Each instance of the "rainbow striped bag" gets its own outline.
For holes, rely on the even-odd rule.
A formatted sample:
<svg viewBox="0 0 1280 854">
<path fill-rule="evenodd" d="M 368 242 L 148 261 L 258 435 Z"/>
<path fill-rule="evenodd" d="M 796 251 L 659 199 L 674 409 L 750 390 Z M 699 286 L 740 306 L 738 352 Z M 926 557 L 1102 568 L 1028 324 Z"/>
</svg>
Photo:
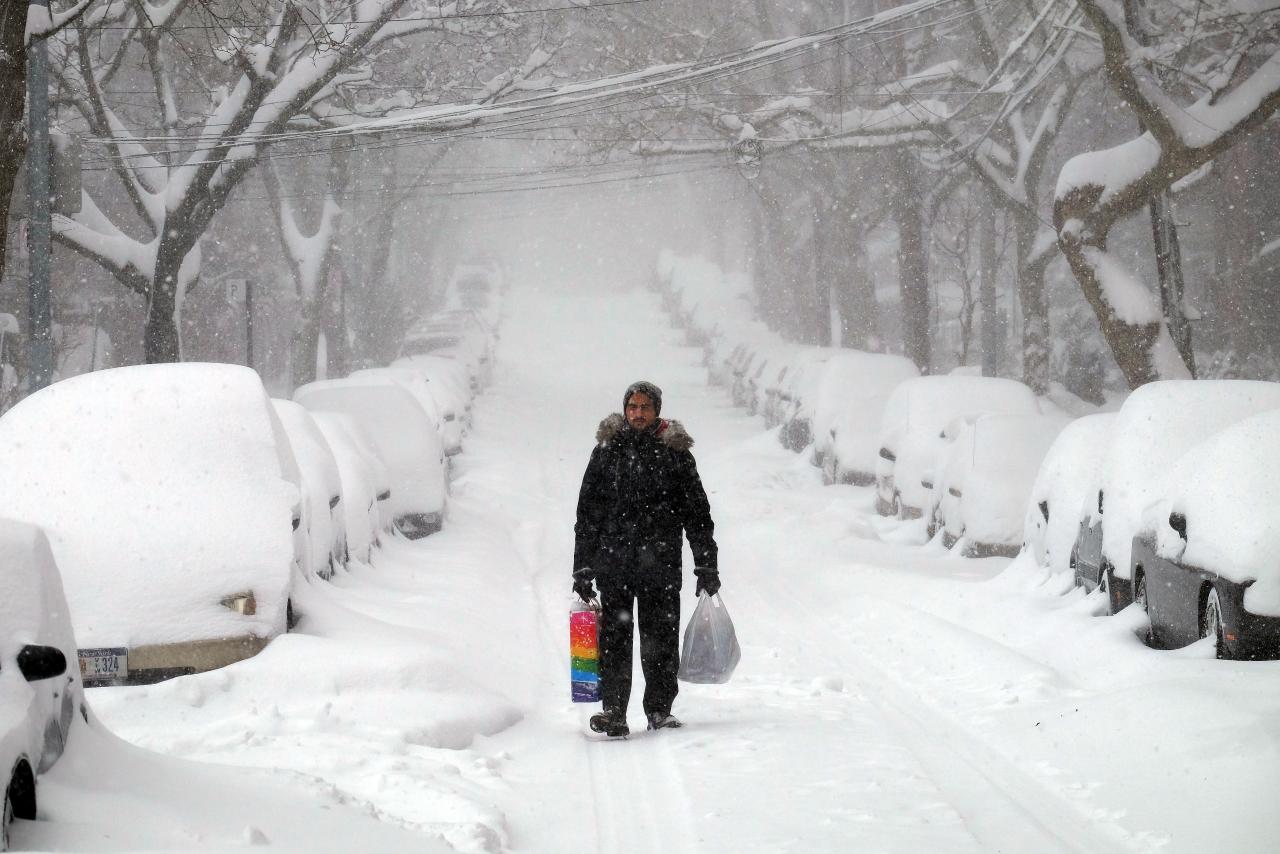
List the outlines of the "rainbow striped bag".
<svg viewBox="0 0 1280 854">
<path fill-rule="evenodd" d="M 592 703 L 600 701 L 598 658 L 598 612 L 583 603 L 574 606 L 570 616 L 571 688 L 572 701 L 576 703 Z"/>
</svg>

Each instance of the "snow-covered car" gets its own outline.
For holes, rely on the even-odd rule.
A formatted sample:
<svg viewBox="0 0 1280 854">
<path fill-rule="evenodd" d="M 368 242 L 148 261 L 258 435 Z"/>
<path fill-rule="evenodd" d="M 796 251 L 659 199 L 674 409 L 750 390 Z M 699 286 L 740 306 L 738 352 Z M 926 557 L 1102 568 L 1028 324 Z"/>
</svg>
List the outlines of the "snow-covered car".
<svg viewBox="0 0 1280 854">
<path fill-rule="evenodd" d="M 813 463 L 822 469 L 826 483 L 852 483 L 865 486 L 873 484 L 881 421 L 889 396 L 899 383 L 919 376 L 919 371 L 911 361 L 901 356 L 848 350 L 838 353 L 827 362 L 817 389 L 812 418 Z"/>
<path fill-rule="evenodd" d="M 340 505 L 343 499 L 342 483 L 336 459 L 326 440 L 308 411 L 293 401 L 274 399 L 272 403 L 287 435 L 299 468 L 302 495 L 300 529 L 307 537 L 303 566 L 307 573 L 328 580 L 347 560 L 346 528 L 344 510 Z"/>
<path fill-rule="evenodd" d="M 183 363 L 115 368 L 71 378 L 32 394 L 0 418 L 1 515 L 36 524 L 46 531 L 63 578 L 84 679 L 88 684 L 147 683 L 224 666 L 256 654 L 291 624 L 290 595 L 302 555 L 299 474 L 288 439 L 258 375 L 248 368 L 222 364 Z"/>
<path fill-rule="evenodd" d="M 1273 410 L 1239 421 L 1189 450 L 1172 469 L 1155 499 L 1144 511 L 1141 527 L 1131 546 L 1135 599 L 1148 610 L 1153 646 L 1179 647 L 1203 638 L 1212 638 L 1219 658 L 1280 659 L 1280 410 Z"/>
<path fill-rule="evenodd" d="M 354 419 L 340 413 L 318 411 L 310 413 L 333 455 L 341 478 L 343 499 L 339 507 L 343 515 L 343 524 L 348 559 L 370 564 L 373 547 L 380 543 L 380 533 L 391 528 L 391 513 L 389 507 L 391 492 L 389 475 Z"/>
<path fill-rule="evenodd" d="M 1015 556 L 1023 544 L 1025 504 L 1047 452 L 1068 422 L 1066 418 L 1053 415 L 1020 415 L 984 414 L 971 421 L 963 420 L 958 432 L 942 453 L 931 502 L 934 518 L 932 527 L 943 530 L 943 545 L 949 549 L 959 544 L 962 555 L 972 557 Z"/>
<path fill-rule="evenodd" d="M 891 393 L 882 418 L 876 473 L 876 510 L 880 515 L 919 518 L 927 506 L 939 453 L 946 443 L 942 431 L 958 419 L 972 418 L 985 413 L 1016 414 L 1039 414 L 1041 410 L 1033 392 L 1021 382 L 1000 378 L 947 375 L 921 377 L 900 382 Z"/>
<path fill-rule="evenodd" d="M 1024 544 L 1036 564 L 1054 573 L 1066 574 L 1074 571 L 1071 558 L 1081 520 L 1090 516 L 1088 504 L 1096 498 L 1102 474 L 1102 466 L 1115 417 L 1115 413 L 1099 413 L 1076 418 L 1059 433 L 1039 469 L 1027 503 L 1024 527 Z"/>
<path fill-rule="evenodd" d="M 1132 392 L 1119 410 L 1103 466 L 1104 474 L 1097 500 L 1090 502 L 1090 515 L 1081 521 L 1074 553 L 1075 583 L 1088 589 L 1104 587 L 1112 614 L 1133 602 L 1130 550 L 1145 508 L 1159 495 L 1170 467 L 1192 447 L 1230 425 L 1252 415 L 1280 408 L 1280 383 L 1239 380 L 1170 380 L 1149 383 Z"/>
<path fill-rule="evenodd" d="M 430 381 L 432 395 L 436 401 L 446 425 L 445 433 L 447 445 L 454 454 L 461 449 L 462 439 L 470 422 L 472 395 L 466 373 L 455 360 L 428 355 L 397 359 L 390 364 L 391 369 L 406 369 L 417 372 Z"/>
<path fill-rule="evenodd" d="M 441 530 L 446 507 L 446 470 L 444 448 L 434 424 L 410 391 L 390 378 L 348 378 L 307 383 L 295 391 L 294 400 L 310 410 L 339 412 L 352 417 L 368 437 L 391 478 L 390 508 L 395 527 L 408 538 L 416 539 Z"/>
<path fill-rule="evenodd" d="M 809 446 L 813 439 L 812 432 L 813 412 L 823 375 L 830 360 L 842 351 L 837 348 L 812 347 L 798 351 L 791 364 L 786 381 L 781 385 L 778 405 L 781 428 L 779 434 L 780 443 L 789 450 L 799 452 Z"/>
<path fill-rule="evenodd" d="M 453 456 L 461 451 L 463 424 L 457 413 L 457 396 L 452 385 L 438 380 L 433 382 L 427 371 L 410 367 L 408 360 L 400 360 L 395 366 L 387 368 L 370 368 L 354 371 L 348 376 L 353 379 L 389 380 L 405 387 L 415 398 L 433 424 L 444 446 L 446 456 Z"/>
<path fill-rule="evenodd" d="M 0 825 L 0 850 L 8 850 L 10 820 L 14 818 L 33 820 L 37 817 L 37 777 L 55 763 L 62 754 L 77 716 L 86 717 L 75 643 L 60 575 L 46 536 L 37 526 L 0 518 L 0 768 L 6 769 L 4 810 Z"/>
</svg>

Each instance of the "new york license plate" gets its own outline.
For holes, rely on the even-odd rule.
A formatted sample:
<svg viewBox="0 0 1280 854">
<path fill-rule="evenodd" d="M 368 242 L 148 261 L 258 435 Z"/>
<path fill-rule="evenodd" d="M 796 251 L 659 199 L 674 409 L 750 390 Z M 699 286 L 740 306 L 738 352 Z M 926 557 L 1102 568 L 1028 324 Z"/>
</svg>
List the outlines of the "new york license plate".
<svg viewBox="0 0 1280 854">
<path fill-rule="evenodd" d="M 124 648 L 92 648 L 78 650 L 80 669 L 82 680 L 85 684 L 124 681 L 128 674 L 128 650 Z"/>
</svg>

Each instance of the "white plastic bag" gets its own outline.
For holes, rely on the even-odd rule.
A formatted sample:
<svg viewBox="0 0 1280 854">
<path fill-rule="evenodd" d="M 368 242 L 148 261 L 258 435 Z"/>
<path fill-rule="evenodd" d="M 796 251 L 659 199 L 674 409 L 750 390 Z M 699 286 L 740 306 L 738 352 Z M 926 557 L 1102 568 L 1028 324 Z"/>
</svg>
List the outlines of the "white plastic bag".
<svg viewBox="0 0 1280 854">
<path fill-rule="evenodd" d="M 741 653 L 732 621 L 720 597 L 703 593 L 686 628 L 681 654 L 678 678 L 689 683 L 721 684 L 729 681 L 741 657 Z"/>
</svg>

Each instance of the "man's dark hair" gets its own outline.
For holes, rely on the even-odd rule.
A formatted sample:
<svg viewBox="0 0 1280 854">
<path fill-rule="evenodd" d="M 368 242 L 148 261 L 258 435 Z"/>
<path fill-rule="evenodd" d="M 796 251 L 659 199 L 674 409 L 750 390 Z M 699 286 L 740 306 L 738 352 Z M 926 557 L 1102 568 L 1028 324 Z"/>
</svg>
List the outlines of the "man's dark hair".
<svg viewBox="0 0 1280 854">
<path fill-rule="evenodd" d="M 654 405 L 656 415 L 660 414 L 662 405 L 662 390 L 654 384 L 647 381 L 642 380 L 633 383 L 628 387 L 624 395 L 623 408 L 624 413 L 632 395 L 636 393 L 640 393 L 644 394 L 650 398 Z"/>
</svg>

